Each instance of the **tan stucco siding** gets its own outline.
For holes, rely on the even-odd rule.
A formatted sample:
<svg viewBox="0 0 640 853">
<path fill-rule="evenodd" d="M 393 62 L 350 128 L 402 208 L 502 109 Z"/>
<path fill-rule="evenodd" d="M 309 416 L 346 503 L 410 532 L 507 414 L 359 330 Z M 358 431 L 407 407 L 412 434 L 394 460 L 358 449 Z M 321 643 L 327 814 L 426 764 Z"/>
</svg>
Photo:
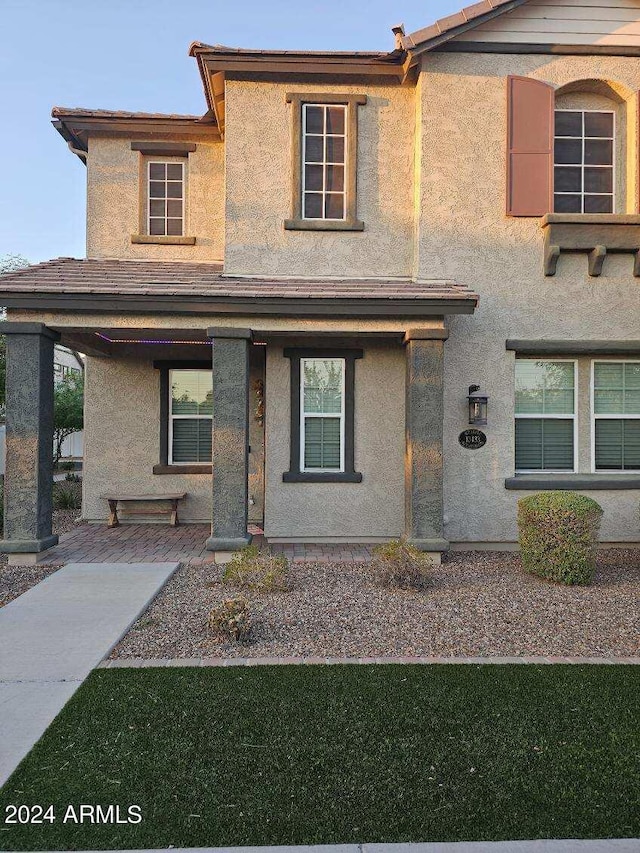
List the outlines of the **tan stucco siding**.
<svg viewBox="0 0 640 853">
<path fill-rule="evenodd" d="M 620 93 L 635 93 L 640 87 L 640 67 L 635 59 L 619 57 L 572 57 L 436 54 L 426 59 L 422 101 L 422 188 L 420 206 L 419 271 L 422 276 L 453 278 L 480 293 L 480 305 L 474 317 L 450 317 L 450 337 L 445 346 L 445 532 L 450 541 L 513 542 L 516 537 L 516 500 L 521 494 L 504 490 L 504 479 L 514 475 L 514 356 L 504 348 L 506 339 L 637 339 L 640 310 L 640 290 L 632 273 L 632 255 L 608 256 L 601 278 L 590 278 L 585 255 L 562 255 L 554 278 L 542 275 L 542 232 L 537 218 L 510 218 L 505 215 L 506 171 L 506 78 L 508 74 L 530 75 L 559 87 L 581 80 L 600 77 L 611 82 Z M 591 492 L 604 507 L 603 538 L 610 541 L 634 541 L 640 539 L 637 511 L 639 492 Z M 486 447 L 476 451 L 463 450 L 456 438 L 468 424 L 465 396 L 471 383 L 479 383 L 490 396 Z M 627 209 L 637 209 L 636 168 L 634 155 L 626 185 Z M 637 122 L 632 99 L 628 103 L 628 151 L 637 152 Z M 590 437 L 582 427 L 580 437 L 580 462 L 583 473 L 590 458 Z"/>
<path fill-rule="evenodd" d="M 112 491 L 131 494 L 187 492 L 187 497 L 181 505 L 180 516 L 184 522 L 210 522 L 211 488 L 210 474 L 153 475 L 153 466 L 160 461 L 160 375 L 150 361 L 142 359 L 107 359 L 87 358 L 85 401 L 85 446 L 82 515 L 87 521 L 103 521 L 107 514 L 107 504 L 99 495 Z M 120 516 L 124 522 L 127 517 L 125 508 Z M 144 505 L 136 505 L 136 512 L 144 510 Z"/>
<path fill-rule="evenodd" d="M 196 245 L 175 245 L 135 244 L 131 242 L 131 235 L 145 233 L 145 164 L 148 159 L 174 161 L 181 158 L 159 157 L 148 158 L 131 149 L 131 140 L 119 137 L 100 137 L 92 136 L 89 141 L 87 189 L 87 256 L 91 258 L 121 258 L 146 260 L 195 261 L 221 261 L 224 253 L 224 148 L 221 142 L 203 142 L 200 138 L 196 142 L 196 150 L 183 160 L 186 164 L 186 203 L 185 236 L 196 237 Z"/>
<path fill-rule="evenodd" d="M 228 273 L 266 275 L 404 276 L 412 273 L 414 91 L 412 87 L 356 86 L 228 81 L 226 85 L 226 184 L 227 190 L 225 268 Z M 366 93 L 367 104 L 358 108 L 358 163 L 357 216 L 365 222 L 364 232 L 319 232 L 285 231 L 284 220 L 291 217 L 291 163 L 292 105 L 285 100 L 286 92 L 335 93 Z"/>
<path fill-rule="evenodd" d="M 362 475 L 362 483 L 283 483 L 282 476 L 289 468 L 290 410 L 290 363 L 280 348 L 270 347 L 267 352 L 266 395 L 266 490 L 265 533 L 268 538 L 311 541 L 325 538 L 352 541 L 362 538 L 388 538 L 401 536 L 404 519 L 404 351 L 400 345 L 390 348 L 379 346 L 366 347 L 362 360 L 356 361 L 354 410 L 355 414 L 355 467 Z"/>
</svg>

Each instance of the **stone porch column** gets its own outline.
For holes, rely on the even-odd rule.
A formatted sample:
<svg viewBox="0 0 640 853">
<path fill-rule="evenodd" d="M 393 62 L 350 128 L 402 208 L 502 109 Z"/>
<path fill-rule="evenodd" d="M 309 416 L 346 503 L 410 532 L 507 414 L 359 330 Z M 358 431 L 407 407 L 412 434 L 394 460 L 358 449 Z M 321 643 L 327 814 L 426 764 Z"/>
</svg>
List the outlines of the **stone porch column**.
<svg viewBox="0 0 640 853">
<path fill-rule="evenodd" d="M 16 565 L 34 564 L 39 553 L 58 543 L 58 537 L 52 534 L 53 426 L 53 370 L 54 344 L 59 338 L 59 334 L 40 323 L 20 322 L 2 322 L 0 326 L 0 333 L 6 335 L 6 466 L 4 488 L 4 537 L 0 544 L 0 551 L 9 554 L 9 563 Z"/>
<path fill-rule="evenodd" d="M 440 552 L 447 550 L 449 545 L 443 535 L 443 424 L 444 412 L 443 389 L 444 344 L 449 332 L 442 328 L 408 330 L 405 335 L 406 368 L 405 487 L 405 537 L 410 544 L 423 551 Z"/>
<path fill-rule="evenodd" d="M 211 535 L 207 541 L 206 548 L 213 551 L 236 551 L 250 543 L 251 537 L 247 532 L 248 500 L 249 371 L 249 348 L 253 334 L 250 329 L 210 328 L 207 333 L 212 340 L 213 396 L 212 435 L 212 522 Z"/>
</svg>

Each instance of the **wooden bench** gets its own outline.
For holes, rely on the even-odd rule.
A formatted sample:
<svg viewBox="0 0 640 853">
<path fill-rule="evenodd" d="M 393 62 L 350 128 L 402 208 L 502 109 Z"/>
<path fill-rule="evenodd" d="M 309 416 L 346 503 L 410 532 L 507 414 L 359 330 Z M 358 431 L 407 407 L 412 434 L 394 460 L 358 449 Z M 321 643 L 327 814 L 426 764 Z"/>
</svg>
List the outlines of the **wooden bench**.
<svg viewBox="0 0 640 853">
<path fill-rule="evenodd" d="M 179 525 L 178 512 L 178 503 L 186 497 L 186 492 L 181 493 L 149 494 L 134 494 L 112 493 L 101 495 L 102 498 L 108 501 L 110 512 L 108 522 L 108 527 L 112 528 L 120 525 L 117 509 L 118 503 L 139 502 L 170 502 L 170 510 L 147 510 L 136 514 L 155 515 L 160 515 L 170 511 L 170 525 L 175 526 Z"/>
</svg>

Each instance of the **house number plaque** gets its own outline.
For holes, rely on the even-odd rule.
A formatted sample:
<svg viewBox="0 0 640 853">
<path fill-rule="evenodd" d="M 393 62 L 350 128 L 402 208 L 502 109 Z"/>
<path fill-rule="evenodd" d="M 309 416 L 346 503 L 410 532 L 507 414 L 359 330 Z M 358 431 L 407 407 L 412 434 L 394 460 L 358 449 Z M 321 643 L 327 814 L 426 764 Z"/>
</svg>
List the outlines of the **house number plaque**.
<svg viewBox="0 0 640 853">
<path fill-rule="evenodd" d="M 482 431 L 475 429 L 467 429 L 460 433 L 459 440 L 460 445 L 466 449 L 475 450 L 483 447 L 486 443 L 486 435 Z"/>
</svg>

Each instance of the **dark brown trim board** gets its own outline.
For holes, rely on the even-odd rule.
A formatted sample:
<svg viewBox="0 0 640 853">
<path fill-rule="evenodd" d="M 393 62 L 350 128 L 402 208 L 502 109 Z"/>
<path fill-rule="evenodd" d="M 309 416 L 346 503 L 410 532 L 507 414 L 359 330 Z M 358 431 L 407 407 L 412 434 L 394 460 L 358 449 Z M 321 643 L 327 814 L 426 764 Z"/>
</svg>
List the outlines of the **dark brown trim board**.
<svg viewBox="0 0 640 853">
<path fill-rule="evenodd" d="M 289 471 L 283 473 L 283 483 L 303 483 L 342 482 L 361 483 L 363 474 L 355 471 L 354 448 L 354 406 L 355 384 L 355 361 L 363 357 L 363 349 L 285 348 L 283 352 L 284 357 L 290 359 L 290 466 Z M 345 464 L 345 472 L 300 472 L 300 359 L 313 358 L 345 358 L 345 446 L 344 450 Z"/>
<path fill-rule="evenodd" d="M 524 54 L 596 56 L 628 56 L 635 57 L 640 56 L 640 46 L 603 45 L 570 45 L 550 43 L 545 44 L 533 43 L 487 42 L 476 42 L 470 41 L 458 42 L 453 41 L 444 43 L 433 50 L 437 52 L 504 54 Z"/>
<path fill-rule="evenodd" d="M 173 236 L 159 235 L 131 234 L 131 244 L 146 244 L 169 245 L 176 245 L 191 246 L 196 243 L 196 236 Z"/>
<path fill-rule="evenodd" d="M 546 474 L 542 472 L 538 474 L 528 474 L 518 475 L 505 479 L 505 490 L 574 490 L 578 491 L 597 490 L 625 490 L 640 489 L 640 474 Z"/>
<path fill-rule="evenodd" d="M 537 340 L 510 339 L 506 340 L 506 349 L 514 352 L 520 356 L 547 356 L 551 355 L 584 356 L 632 356 L 636 357 L 640 355 L 640 340 L 565 340 L 542 339 Z"/>
<path fill-rule="evenodd" d="M 188 157 L 189 153 L 195 152 L 197 147 L 195 143 L 183 142 L 166 142 L 150 140 L 145 140 L 141 141 L 132 141 L 130 145 L 131 150 L 138 151 L 143 155 L 156 156 L 169 156 Z"/>
<path fill-rule="evenodd" d="M 359 231 L 364 230 L 364 222 L 357 219 L 357 158 L 358 136 L 358 107 L 367 104 L 367 96 L 363 94 L 344 94 L 313 92 L 304 93 L 286 93 L 286 101 L 292 105 L 291 126 L 291 142 L 292 182 L 291 186 L 292 216 L 283 223 L 286 230 Z M 306 103 L 331 104 L 347 105 L 347 142 L 345 188 L 346 194 L 346 220 L 320 220 L 302 219 L 302 167 L 301 163 L 302 147 L 302 106 Z"/>
<path fill-rule="evenodd" d="M 356 299 L 272 298 L 239 297 L 233 298 L 217 298 L 185 295 L 180 297 L 149 294 L 142 295 L 89 293 L 85 294 L 34 292 L 13 293 L 0 290 L 2 305 L 9 308 L 23 308 L 27 310 L 56 310 L 97 313 L 149 313 L 151 305 L 154 312 L 188 315 L 213 314 L 275 315 L 279 316 L 310 317 L 342 316 L 357 317 L 373 316 L 400 317 L 474 313 L 478 299 L 473 293 L 467 298 Z"/>
</svg>

